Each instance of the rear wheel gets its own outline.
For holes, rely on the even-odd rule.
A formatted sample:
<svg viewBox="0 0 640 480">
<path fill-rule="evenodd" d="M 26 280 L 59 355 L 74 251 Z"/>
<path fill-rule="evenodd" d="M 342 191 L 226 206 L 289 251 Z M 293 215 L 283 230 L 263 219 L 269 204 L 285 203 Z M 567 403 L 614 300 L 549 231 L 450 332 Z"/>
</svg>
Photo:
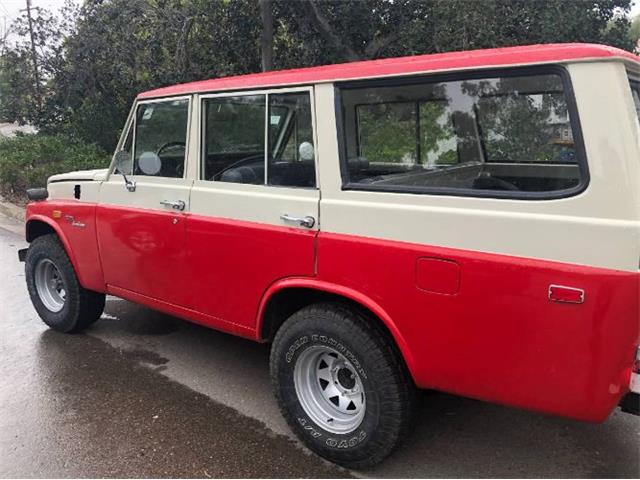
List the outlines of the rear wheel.
<svg viewBox="0 0 640 480">
<path fill-rule="evenodd" d="M 325 458 L 346 467 L 363 468 L 376 464 L 389 455 L 406 434 L 410 424 L 415 404 L 415 386 L 390 338 L 368 319 L 342 304 L 319 304 L 304 308 L 290 317 L 279 330 L 272 346 L 270 364 L 272 378 L 281 410 L 293 430 L 308 447 Z"/>
<path fill-rule="evenodd" d="M 105 295 L 85 289 L 80 284 L 65 250 L 57 236 L 53 234 L 37 237 L 31 244 L 27 252 L 25 260 L 25 272 L 28 290 L 32 302 L 39 315 L 46 324 L 53 329 L 67 333 L 80 331 L 96 321 L 102 314 L 105 303 Z"/>
</svg>

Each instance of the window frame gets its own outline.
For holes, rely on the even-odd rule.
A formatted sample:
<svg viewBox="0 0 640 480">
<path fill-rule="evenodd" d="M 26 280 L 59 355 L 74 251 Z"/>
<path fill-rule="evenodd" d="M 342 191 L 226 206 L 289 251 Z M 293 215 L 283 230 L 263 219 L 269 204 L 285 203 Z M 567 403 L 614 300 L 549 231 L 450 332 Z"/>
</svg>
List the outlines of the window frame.
<svg viewBox="0 0 640 480">
<path fill-rule="evenodd" d="M 264 144 L 264 160 L 265 166 L 264 183 L 253 186 L 260 187 L 314 190 L 319 190 L 319 169 L 318 150 L 317 129 L 314 90 L 313 85 L 300 85 L 300 86 L 280 88 L 270 88 L 254 90 L 237 90 L 199 94 L 199 131 L 198 166 L 196 180 L 211 183 L 212 185 L 221 184 L 225 186 L 238 185 L 246 186 L 248 184 L 229 182 L 223 182 L 219 180 L 210 180 L 203 177 L 205 169 L 206 127 L 206 116 L 205 100 L 219 98 L 264 95 L 265 99 Z M 300 92 L 309 94 L 310 108 L 314 146 L 314 165 L 315 187 L 302 187 L 268 184 L 268 163 L 267 159 L 269 144 L 269 94 L 275 95 Z"/>
<path fill-rule="evenodd" d="M 342 191 L 356 191 L 435 195 L 513 200 L 549 200 L 566 198 L 580 194 L 588 187 L 590 180 L 587 157 L 575 95 L 568 70 L 560 65 L 544 65 L 540 66 L 504 68 L 431 74 L 421 74 L 401 77 L 379 78 L 334 83 L 334 95 L 338 151 Z M 575 145 L 576 163 L 579 173 L 579 183 L 575 187 L 547 192 L 508 191 L 445 187 L 396 186 L 354 183 L 350 182 L 347 162 L 345 118 L 342 97 L 343 91 L 381 87 L 393 87 L 432 83 L 499 78 L 546 75 L 552 74 L 560 77 L 566 102 Z M 535 162 L 519 162 L 527 165 L 538 164 Z"/>
</svg>

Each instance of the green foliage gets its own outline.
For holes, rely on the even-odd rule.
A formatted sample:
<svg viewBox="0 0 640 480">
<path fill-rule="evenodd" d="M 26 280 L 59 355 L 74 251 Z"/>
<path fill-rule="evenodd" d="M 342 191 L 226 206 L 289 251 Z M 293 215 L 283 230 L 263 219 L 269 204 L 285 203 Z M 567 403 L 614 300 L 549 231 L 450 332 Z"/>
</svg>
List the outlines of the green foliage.
<svg viewBox="0 0 640 480">
<path fill-rule="evenodd" d="M 106 168 L 109 163 L 109 156 L 100 148 L 92 144 L 86 144 L 62 135 L 54 135 L 34 134 L 32 135 L 19 135 L 14 138 L 0 139 L 0 188 L 3 193 L 13 197 L 22 195 L 26 188 L 45 186 L 47 177 L 54 174 L 83 169 Z"/>
<path fill-rule="evenodd" d="M 132 102 L 139 91 L 186 81 L 254 72 L 261 69 L 261 35 L 263 28 L 258 0 L 85 0 L 79 8 L 69 3 L 58 18 L 42 9 L 33 12 L 40 82 L 36 84 L 28 40 L 26 19 L 22 16 L 12 27 L 18 39 L 17 44 L 0 46 L 0 119 L 32 124 L 47 134 L 63 133 L 90 143 L 96 143 L 109 152 L 113 149 Z M 630 50 L 634 47 L 632 27 L 625 15 L 630 9 L 631 0 L 299 0 L 273 0 L 273 60 L 275 69 L 307 66 L 353 60 L 524 44 L 559 42 L 589 42 L 604 43 Z"/>
<path fill-rule="evenodd" d="M 635 46 L 640 38 L 640 15 L 636 15 L 631 21 L 629 29 L 629 37 Z"/>
<path fill-rule="evenodd" d="M 32 110 L 35 104 L 33 96 L 33 87 L 34 81 L 29 61 L 26 52 L 14 51 L 9 51 L 0 56 L 0 121 L 7 120 L 24 124 L 32 120 L 35 112 Z"/>
<path fill-rule="evenodd" d="M 417 158 L 416 125 L 416 102 L 399 102 L 395 103 L 381 103 L 373 105 L 361 105 L 357 107 L 360 147 L 361 154 L 370 161 L 390 163 L 402 163 L 406 164 L 421 163 Z"/>
</svg>

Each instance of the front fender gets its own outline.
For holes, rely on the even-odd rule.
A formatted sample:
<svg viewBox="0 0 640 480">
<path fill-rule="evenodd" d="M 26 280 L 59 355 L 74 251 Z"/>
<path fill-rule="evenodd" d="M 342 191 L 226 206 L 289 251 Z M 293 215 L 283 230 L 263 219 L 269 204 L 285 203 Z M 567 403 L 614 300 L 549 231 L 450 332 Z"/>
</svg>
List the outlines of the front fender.
<svg viewBox="0 0 640 480">
<path fill-rule="evenodd" d="M 95 222 L 95 204 L 82 202 L 65 201 L 29 203 L 26 214 L 26 223 L 27 241 L 33 240 L 29 234 L 35 222 L 39 222 L 49 227 L 59 238 L 69 258 L 80 283 L 84 288 L 99 292 L 105 292 L 105 286 L 100 257 L 98 250 Z"/>
<path fill-rule="evenodd" d="M 39 236 L 38 234 L 34 239 L 29 234 L 30 228 L 33 228 L 33 224 L 37 222 L 43 223 L 52 228 L 60 240 L 77 274 L 78 271 L 76 259 L 67 237 L 58 223 L 51 218 L 40 214 L 30 214 L 28 206 L 27 209 L 27 219 L 25 229 L 26 239 L 29 243 Z"/>
</svg>

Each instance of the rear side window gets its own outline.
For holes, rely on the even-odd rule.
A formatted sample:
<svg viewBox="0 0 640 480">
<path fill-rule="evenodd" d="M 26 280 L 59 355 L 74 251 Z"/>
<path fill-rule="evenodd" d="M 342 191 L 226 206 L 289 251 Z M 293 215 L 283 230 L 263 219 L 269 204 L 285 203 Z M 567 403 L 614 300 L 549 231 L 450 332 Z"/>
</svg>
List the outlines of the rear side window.
<svg viewBox="0 0 640 480">
<path fill-rule="evenodd" d="M 385 82 L 363 82 L 343 85 L 338 91 L 341 105 L 343 182 L 345 188 L 416 193 L 444 193 L 464 195 L 525 198 L 554 196 L 578 191 L 586 182 L 586 167 L 581 148 L 576 139 L 574 114 L 565 91 L 565 83 L 559 71 L 549 73 L 460 78 L 441 81 L 423 78 Z"/>
<path fill-rule="evenodd" d="M 315 161 L 310 94 L 306 91 L 216 97 L 203 99 L 203 180 L 261 185 L 315 188 L 316 183 Z"/>
</svg>

